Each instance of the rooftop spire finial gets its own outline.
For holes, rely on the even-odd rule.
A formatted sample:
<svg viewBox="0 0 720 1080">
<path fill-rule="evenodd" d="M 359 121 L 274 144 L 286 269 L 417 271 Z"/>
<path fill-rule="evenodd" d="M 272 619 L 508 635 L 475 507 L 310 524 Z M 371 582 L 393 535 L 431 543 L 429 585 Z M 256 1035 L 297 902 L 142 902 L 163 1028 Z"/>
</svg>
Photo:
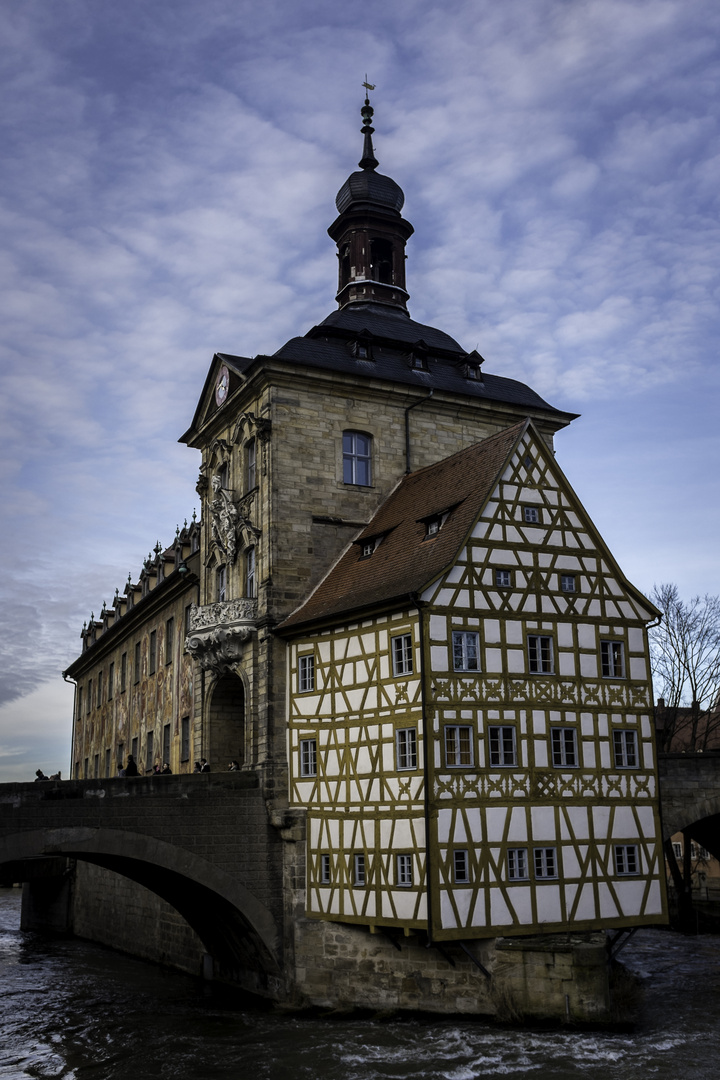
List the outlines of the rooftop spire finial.
<svg viewBox="0 0 720 1080">
<path fill-rule="evenodd" d="M 374 131 L 371 123 L 374 111 L 370 104 L 368 95 L 370 91 L 375 89 L 375 85 L 368 82 L 366 74 L 365 81 L 362 85 L 366 90 L 366 94 L 364 104 L 361 110 L 361 114 L 363 118 L 363 125 L 361 130 L 364 136 L 363 155 L 359 163 L 360 168 L 367 169 L 372 171 L 376 169 L 379 163 L 375 157 L 371 137 Z"/>
</svg>

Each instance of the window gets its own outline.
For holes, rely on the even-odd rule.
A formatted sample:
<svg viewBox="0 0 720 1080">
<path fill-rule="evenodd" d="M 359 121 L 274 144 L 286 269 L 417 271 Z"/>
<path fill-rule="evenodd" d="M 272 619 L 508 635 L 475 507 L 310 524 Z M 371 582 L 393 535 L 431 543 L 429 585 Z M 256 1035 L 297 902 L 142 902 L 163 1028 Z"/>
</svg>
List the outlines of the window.
<svg viewBox="0 0 720 1080">
<path fill-rule="evenodd" d="M 528 647 L 529 669 L 530 673 L 554 673 L 553 657 L 552 637 L 543 635 L 528 635 Z"/>
<path fill-rule="evenodd" d="M 139 684 L 141 677 L 141 642 L 138 641 L 135 645 L 134 666 L 134 684 Z"/>
<path fill-rule="evenodd" d="M 413 770 L 417 768 L 417 738 L 416 729 L 412 728 L 401 729 L 396 732 L 396 746 L 397 770 Z"/>
<path fill-rule="evenodd" d="M 84 760 L 83 771 L 83 778 L 88 780 L 89 774 L 89 758 L 85 756 Z"/>
<path fill-rule="evenodd" d="M 227 569 L 225 565 L 217 567 L 216 574 L 216 602 L 223 602 L 226 600 L 227 584 Z"/>
<path fill-rule="evenodd" d="M 246 449 L 246 487 L 248 491 L 254 489 L 256 485 L 257 444 L 255 439 L 251 439 L 247 444 Z"/>
<path fill-rule="evenodd" d="M 108 681 L 107 700 L 110 701 L 113 699 L 114 686 L 115 666 L 114 662 L 111 662 L 108 670 Z"/>
<path fill-rule="evenodd" d="M 181 761 L 188 761 L 190 758 L 190 719 L 188 715 L 181 718 Z"/>
<path fill-rule="evenodd" d="M 509 848 L 507 854 L 508 876 L 509 880 L 524 880 L 528 879 L 528 871 L 527 848 Z"/>
<path fill-rule="evenodd" d="M 330 884 L 331 880 L 331 869 L 330 854 L 321 854 L 320 861 L 320 882 L 323 884 Z"/>
<path fill-rule="evenodd" d="M 355 341 L 352 346 L 352 353 L 355 358 L 359 359 L 368 360 L 372 359 L 372 348 L 369 343 L 362 341 Z"/>
<path fill-rule="evenodd" d="M 98 780 L 99 776 L 100 767 L 99 769 L 100 755 L 95 753 L 93 763 L 93 778 Z"/>
<path fill-rule="evenodd" d="M 315 690 L 315 660 L 314 655 L 309 654 L 300 656 L 298 662 L 298 692 L 303 693 Z"/>
<path fill-rule="evenodd" d="M 153 767 L 154 759 L 154 732 L 148 730 L 146 738 L 146 772 L 151 772 Z"/>
<path fill-rule="evenodd" d="M 551 735 L 552 761 L 555 767 L 574 767 L 578 765 L 577 744 L 576 731 L 571 728 L 551 728 Z"/>
<path fill-rule="evenodd" d="M 448 517 L 448 513 L 425 520 L 426 534 L 425 539 L 432 539 L 437 535 Z"/>
<path fill-rule="evenodd" d="M 392 646 L 393 674 L 396 676 L 413 674 L 412 639 L 411 634 L 405 634 L 400 636 L 392 638 Z"/>
<path fill-rule="evenodd" d="M 246 584 L 245 594 L 247 598 L 252 598 L 256 597 L 256 551 L 255 547 L 250 547 L 247 551 L 245 556 Z"/>
<path fill-rule="evenodd" d="M 174 627 L 174 618 L 170 617 L 166 622 L 165 645 L 165 664 L 168 665 L 172 663 L 173 659 Z"/>
<path fill-rule="evenodd" d="M 637 741 L 637 736 L 635 730 L 619 729 L 613 729 L 613 743 L 615 766 L 618 768 L 636 768 L 638 764 Z"/>
<path fill-rule="evenodd" d="M 502 569 L 495 569 L 495 586 L 501 588 L 507 588 L 512 586 L 512 573 L 510 570 Z"/>
<path fill-rule="evenodd" d="M 171 733 L 171 726 L 169 723 L 164 725 L 163 730 L 162 764 L 169 763 L 170 759 Z"/>
<path fill-rule="evenodd" d="M 118 773 L 125 765 L 125 746 L 122 742 L 118 744 L 117 757 L 117 763 Z"/>
<path fill-rule="evenodd" d="M 132 738 L 131 745 L 131 756 L 137 765 L 138 759 L 138 736 Z"/>
<path fill-rule="evenodd" d="M 184 610 L 184 634 L 185 640 L 190 635 L 191 631 L 192 608 L 192 604 L 187 604 Z M 183 646 L 185 650 L 186 648 L 185 642 Z"/>
<path fill-rule="evenodd" d="M 469 882 L 469 875 L 468 852 L 464 849 L 457 849 L 453 851 L 453 874 L 455 883 L 465 883 Z"/>
<path fill-rule="evenodd" d="M 150 675 L 156 672 L 157 653 L 157 631 L 153 630 L 150 634 L 149 645 L 149 660 L 148 669 Z"/>
<path fill-rule="evenodd" d="M 216 476 L 217 475 L 220 481 L 220 487 L 223 489 L 228 489 L 229 467 L 226 461 L 219 466 Z"/>
<path fill-rule="evenodd" d="M 473 766 L 473 750 L 470 726 L 449 725 L 444 728 L 445 744 L 445 760 L 448 767 Z"/>
<path fill-rule="evenodd" d="M 111 749 L 107 748 L 105 752 L 105 777 L 108 778 L 111 776 Z"/>
<path fill-rule="evenodd" d="M 557 878 L 557 870 L 556 849 L 553 847 L 543 847 L 534 849 L 534 861 L 535 877 L 539 879 Z"/>
<path fill-rule="evenodd" d="M 690 848 L 690 855 L 692 860 L 697 859 L 697 847 L 695 843 L 691 843 Z"/>
<path fill-rule="evenodd" d="M 121 655 L 120 685 L 120 692 L 123 693 L 126 691 L 127 679 L 127 654 L 126 652 Z"/>
<path fill-rule="evenodd" d="M 672 847 L 674 855 L 676 859 L 682 858 L 682 847 L 681 843 L 673 842 Z"/>
<path fill-rule="evenodd" d="M 316 739 L 305 739 L 300 741 L 300 775 L 304 777 L 311 777 L 317 775 L 317 764 Z"/>
<path fill-rule="evenodd" d="M 523 521 L 526 523 L 540 523 L 541 519 L 541 513 L 538 507 L 525 506 L 523 509 Z"/>
<path fill-rule="evenodd" d="M 83 687 L 78 687 L 77 708 L 77 715 L 78 721 L 82 715 L 83 697 Z"/>
<path fill-rule="evenodd" d="M 515 727 L 511 725 L 503 725 L 501 726 L 489 726 L 488 731 L 489 739 L 490 761 L 491 766 L 517 766 Z"/>
<path fill-rule="evenodd" d="M 576 579 L 574 574 L 562 574 L 560 579 L 561 591 L 565 593 L 574 593 L 576 590 Z"/>
<path fill-rule="evenodd" d="M 361 486 L 369 486 L 371 482 L 371 438 L 358 432 L 346 431 L 343 435 L 343 483 Z"/>
<path fill-rule="evenodd" d="M 624 659 L 624 647 L 622 642 L 618 641 L 601 641 L 601 660 L 602 676 L 605 678 L 625 678 Z"/>
<path fill-rule="evenodd" d="M 375 547 L 375 540 L 373 539 L 363 541 L 362 546 L 362 557 L 366 558 L 370 556 L 374 553 Z"/>
<path fill-rule="evenodd" d="M 103 681 L 103 672 L 99 671 L 97 678 L 97 701 L 96 703 L 98 708 L 102 705 Z"/>
<path fill-rule="evenodd" d="M 354 876 L 353 883 L 355 887 L 364 887 L 366 883 L 366 863 L 364 853 L 356 853 L 353 860 L 354 866 Z"/>
<path fill-rule="evenodd" d="M 479 656 L 479 636 L 477 632 L 453 631 L 452 638 L 454 671 L 480 671 Z"/>
<path fill-rule="evenodd" d="M 413 883 L 412 864 L 412 854 L 398 854 L 396 857 L 396 884 L 400 887 L 411 887 Z"/>
<path fill-rule="evenodd" d="M 614 849 L 615 863 L 615 867 L 617 875 L 635 875 L 639 873 L 638 853 L 638 849 L 636 845 L 615 845 Z"/>
<path fill-rule="evenodd" d="M 89 714 L 92 708 L 93 694 L 93 682 L 91 678 L 88 682 L 87 699 L 87 704 L 86 713 Z"/>
</svg>

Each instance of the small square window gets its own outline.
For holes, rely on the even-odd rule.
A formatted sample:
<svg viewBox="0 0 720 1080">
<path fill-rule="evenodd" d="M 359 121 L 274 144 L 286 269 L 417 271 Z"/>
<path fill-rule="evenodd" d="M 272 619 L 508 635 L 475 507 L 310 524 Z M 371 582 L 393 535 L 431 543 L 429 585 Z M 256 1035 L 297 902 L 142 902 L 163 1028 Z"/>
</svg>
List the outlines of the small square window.
<svg viewBox="0 0 720 1080">
<path fill-rule="evenodd" d="M 507 854 L 508 876 L 509 880 L 528 880 L 528 869 L 527 848 L 509 848 Z"/>
<path fill-rule="evenodd" d="M 506 767 L 513 767 L 517 765 L 516 739 L 515 727 L 511 725 L 504 725 L 500 726 L 490 726 L 488 729 L 491 766 Z"/>
<path fill-rule="evenodd" d="M 298 692 L 303 693 L 310 692 L 315 690 L 315 659 L 313 654 L 299 656 L 298 662 Z"/>
<path fill-rule="evenodd" d="M 313 777 L 317 775 L 317 762 L 316 739 L 305 739 L 300 741 L 300 775 L 303 777 Z"/>
<path fill-rule="evenodd" d="M 512 586 L 512 573 L 510 570 L 502 569 L 495 569 L 495 586 L 499 588 L 508 588 Z"/>
<path fill-rule="evenodd" d="M 539 879 L 558 878 L 557 866 L 556 849 L 553 847 L 534 848 L 534 861 L 535 877 Z"/>
<path fill-rule="evenodd" d="M 417 735 L 415 727 L 406 729 L 399 729 L 396 733 L 396 741 L 397 767 L 398 771 L 403 770 L 413 770 L 417 768 Z"/>
<path fill-rule="evenodd" d="M 453 852 L 453 871 L 455 883 L 465 883 L 469 882 L 469 873 L 468 852 L 464 849 L 455 849 Z"/>
<path fill-rule="evenodd" d="M 446 725 L 444 731 L 445 753 L 446 766 L 453 767 L 473 766 L 472 730 L 470 726 L 460 725 Z"/>
<path fill-rule="evenodd" d="M 616 873 L 620 876 L 627 876 L 639 874 L 639 869 L 638 850 L 637 845 L 615 845 L 614 852 Z"/>
<path fill-rule="evenodd" d="M 530 673 L 553 673 L 554 669 L 553 658 L 553 648 L 552 637 L 544 635 L 528 635 L 528 649 L 529 669 Z"/>
<path fill-rule="evenodd" d="M 363 541 L 362 548 L 362 557 L 366 558 L 371 556 L 374 552 L 375 548 L 375 544 L 374 540 Z"/>
<path fill-rule="evenodd" d="M 453 662 L 455 671 L 470 671 L 475 672 L 480 670 L 479 655 L 479 636 L 478 632 L 453 631 L 452 637 L 453 651 Z"/>
<path fill-rule="evenodd" d="M 560 579 L 561 585 L 561 591 L 565 593 L 574 593 L 576 590 L 576 578 L 574 574 L 562 574 Z"/>
<path fill-rule="evenodd" d="M 578 763 L 576 730 L 572 728 L 551 728 L 552 759 L 554 767 L 576 767 Z"/>
<path fill-rule="evenodd" d="M 412 634 L 405 634 L 392 638 L 392 648 L 393 672 L 394 676 L 408 675 L 413 673 Z"/>
<path fill-rule="evenodd" d="M 320 884 L 330 884 L 331 880 L 331 869 L 330 854 L 321 854 L 320 861 Z"/>
<path fill-rule="evenodd" d="M 396 884 L 400 887 L 411 887 L 413 883 L 412 862 L 412 854 L 398 854 L 396 857 Z"/>
<path fill-rule="evenodd" d="M 523 521 L 526 523 L 530 523 L 537 524 L 541 522 L 541 512 L 539 508 L 534 506 L 525 506 L 523 509 Z"/>
<path fill-rule="evenodd" d="M 355 853 L 353 860 L 354 878 L 353 883 L 355 887 L 364 887 L 366 884 L 366 862 L 364 853 Z"/>
<path fill-rule="evenodd" d="M 426 537 L 432 537 L 437 535 L 440 530 L 441 524 L 440 517 L 430 519 L 426 524 Z"/>
<path fill-rule="evenodd" d="M 638 762 L 637 733 L 633 730 L 627 729 L 613 729 L 613 745 L 615 766 L 618 768 L 637 768 Z"/>
<path fill-rule="evenodd" d="M 601 660 L 602 674 L 603 678 L 621 678 L 625 678 L 624 649 L 623 641 L 601 641 Z"/>
</svg>

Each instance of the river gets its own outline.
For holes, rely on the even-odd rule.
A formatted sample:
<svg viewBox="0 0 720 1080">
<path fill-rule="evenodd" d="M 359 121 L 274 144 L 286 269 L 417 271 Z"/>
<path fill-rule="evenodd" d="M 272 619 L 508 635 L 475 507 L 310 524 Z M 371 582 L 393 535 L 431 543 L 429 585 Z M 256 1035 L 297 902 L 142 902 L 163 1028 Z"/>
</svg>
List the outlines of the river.
<svg viewBox="0 0 720 1080">
<path fill-rule="evenodd" d="M 628 1075 L 663 1080 L 716 1080 L 720 1071 L 720 935 L 689 938 L 657 930 L 641 930 L 623 951 L 623 961 L 643 981 L 644 1001 L 642 1020 L 632 1034 L 501 1028 L 483 1020 L 453 1019 L 421 1020 L 307 1019 L 272 1009 L 248 1009 L 234 998 L 194 980 L 81 941 L 45 938 L 19 930 L 20 890 L 0 889 L 0 1078 L 63 1078 L 67 1080 L 136 1080 L 158 1077 L 180 1080 L 458 1080 L 535 1075 L 544 1080 L 627 1080 Z"/>
</svg>

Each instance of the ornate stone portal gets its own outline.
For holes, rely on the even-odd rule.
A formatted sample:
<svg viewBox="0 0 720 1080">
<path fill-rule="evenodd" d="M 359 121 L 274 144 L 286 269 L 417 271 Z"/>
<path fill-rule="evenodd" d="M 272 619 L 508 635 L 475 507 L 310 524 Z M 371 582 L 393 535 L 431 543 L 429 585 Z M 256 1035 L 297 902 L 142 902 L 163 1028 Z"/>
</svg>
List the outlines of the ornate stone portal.
<svg viewBox="0 0 720 1080">
<path fill-rule="evenodd" d="M 212 671 L 218 675 L 231 670 L 242 657 L 244 644 L 256 629 L 257 600 L 245 598 L 202 606 L 192 605 L 190 613 L 190 632 L 186 640 L 187 651 L 199 661 L 201 668 Z"/>
</svg>

